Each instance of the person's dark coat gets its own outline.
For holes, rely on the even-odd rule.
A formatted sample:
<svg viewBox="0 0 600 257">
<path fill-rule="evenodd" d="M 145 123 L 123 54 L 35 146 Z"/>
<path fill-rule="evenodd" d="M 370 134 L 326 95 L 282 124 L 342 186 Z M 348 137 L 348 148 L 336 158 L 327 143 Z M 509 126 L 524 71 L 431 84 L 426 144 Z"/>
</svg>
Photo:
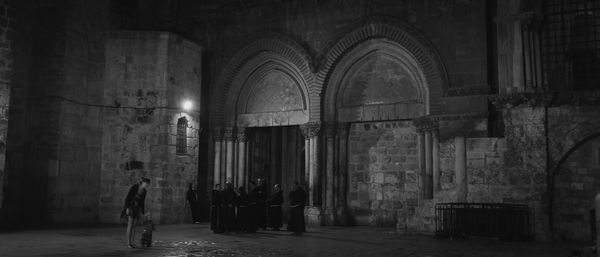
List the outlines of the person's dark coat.
<svg viewBox="0 0 600 257">
<path fill-rule="evenodd" d="M 235 205 L 237 196 L 235 192 L 232 188 L 227 188 L 221 192 L 221 213 L 222 211 L 220 226 L 221 230 L 225 232 L 233 232 L 235 229 Z"/>
<path fill-rule="evenodd" d="M 192 217 L 192 222 L 199 222 L 200 220 L 200 194 L 198 190 L 194 189 L 193 188 L 191 184 L 189 187 L 186 195 L 186 199 L 190 206 Z"/>
<path fill-rule="evenodd" d="M 282 225 L 282 209 L 283 197 L 283 193 L 280 189 L 278 192 L 274 192 L 270 197 L 268 201 L 268 222 L 269 227 L 276 229 L 279 229 Z"/>
<path fill-rule="evenodd" d="M 248 204 L 249 202 L 248 214 L 247 227 L 246 225 L 247 232 L 256 232 L 258 228 L 257 221 L 257 198 L 256 193 L 258 193 L 254 190 L 252 190 L 248 195 Z"/>
<path fill-rule="evenodd" d="M 139 193 L 139 184 L 134 184 L 130 189 L 126 197 L 123 209 L 121 213 L 121 217 L 124 218 L 127 216 L 130 216 L 135 219 L 139 219 L 145 212 L 145 205 L 146 189 L 142 189 Z M 129 215 L 127 209 L 129 209 Z"/>
<path fill-rule="evenodd" d="M 236 205 L 237 209 L 236 218 L 236 226 L 238 231 L 245 232 L 251 232 L 255 229 L 251 222 L 250 201 L 249 196 L 246 192 L 242 191 L 238 194 Z"/>
<path fill-rule="evenodd" d="M 211 197 L 210 223 L 210 227 L 213 232 L 219 232 L 220 230 L 220 225 L 219 223 L 221 214 L 220 213 L 221 208 L 220 191 L 218 190 L 212 190 Z"/>
<path fill-rule="evenodd" d="M 255 222 L 257 227 L 259 228 L 266 229 L 267 211 L 267 196 L 266 187 L 263 185 L 259 185 L 252 190 L 253 197 L 256 203 L 255 208 Z"/>
<path fill-rule="evenodd" d="M 306 202 L 306 192 L 300 187 L 295 188 L 289 195 L 290 201 L 290 219 L 288 223 L 287 230 L 292 231 L 296 233 L 301 233 L 306 231 L 305 226 L 304 213 L 304 209 Z"/>
</svg>

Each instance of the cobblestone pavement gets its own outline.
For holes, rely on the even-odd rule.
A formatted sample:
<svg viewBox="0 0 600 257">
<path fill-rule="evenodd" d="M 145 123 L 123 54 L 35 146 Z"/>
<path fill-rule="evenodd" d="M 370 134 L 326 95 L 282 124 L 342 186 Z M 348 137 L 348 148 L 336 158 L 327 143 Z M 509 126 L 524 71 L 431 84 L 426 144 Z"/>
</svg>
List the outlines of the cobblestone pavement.
<svg viewBox="0 0 600 257">
<path fill-rule="evenodd" d="M 112 226 L 106 227 L 62 229 L 54 229 L 0 232 L 0 256 L 167 256 L 184 256 L 188 257 L 207 256 L 325 256 L 394 256 L 417 257 L 494 257 L 498 256 L 517 257 L 568 257 L 572 249 L 580 248 L 582 245 L 572 244 L 505 242 L 493 239 L 481 238 L 472 238 L 464 240 L 435 239 L 430 236 L 418 235 L 399 235 L 390 228 L 366 227 L 311 227 L 307 233 L 302 236 L 294 236 L 286 231 L 262 231 L 252 234 L 213 234 L 208 228 L 207 224 L 158 225 L 154 235 L 154 245 L 150 248 L 127 249 L 124 238 L 125 226 Z"/>
</svg>

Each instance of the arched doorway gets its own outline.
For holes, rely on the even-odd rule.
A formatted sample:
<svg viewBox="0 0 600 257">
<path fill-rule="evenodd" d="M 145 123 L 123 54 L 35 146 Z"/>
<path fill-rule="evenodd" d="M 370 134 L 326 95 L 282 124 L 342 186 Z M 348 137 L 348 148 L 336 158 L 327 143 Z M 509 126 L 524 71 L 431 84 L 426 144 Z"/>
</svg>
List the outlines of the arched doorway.
<svg viewBox="0 0 600 257">
<path fill-rule="evenodd" d="M 595 197 L 600 191 L 600 133 L 584 140 L 576 145 L 562 160 L 555 178 L 555 203 L 553 207 L 555 215 L 555 230 L 561 238 L 565 240 L 588 241 L 595 237 L 596 226 L 595 217 L 595 206 L 594 201 Z"/>
<path fill-rule="evenodd" d="M 287 203 L 287 194 L 292 187 L 294 180 L 304 183 L 307 178 L 307 167 L 305 146 L 307 141 L 299 126 L 310 121 L 310 107 L 309 88 L 312 77 L 306 56 L 302 49 L 292 41 L 287 41 L 283 35 L 275 38 L 265 38 L 259 39 L 241 48 L 231 59 L 217 82 L 218 91 L 213 95 L 212 112 L 212 123 L 220 125 L 214 130 L 215 146 L 213 183 L 233 182 L 236 186 L 245 186 L 250 191 L 249 182 L 260 178 L 267 183 L 269 190 L 275 184 L 281 184 Z M 284 217 L 287 213 L 287 208 L 284 208 Z"/>
<path fill-rule="evenodd" d="M 422 196 L 420 181 L 425 181 L 423 171 L 424 150 L 427 145 L 430 152 L 435 141 L 434 126 L 429 126 L 427 131 L 422 130 L 423 126 L 415 127 L 414 119 L 440 112 L 441 92 L 447 85 L 446 73 L 441 60 L 429 43 L 417 32 L 407 24 L 381 19 L 375 19 L 349 33 L 331 48 L 323 65 L 325 74 L 317 76 L 323 78 L 324 94 L 324 119 L 327 125 L 326 142 L 327 147 L 325 207 L 325 221 L 330 213 L 336 224 L 347 224 L 392 226 L 398 223 L 399 213 L 414 209 Z"/>
</svg>

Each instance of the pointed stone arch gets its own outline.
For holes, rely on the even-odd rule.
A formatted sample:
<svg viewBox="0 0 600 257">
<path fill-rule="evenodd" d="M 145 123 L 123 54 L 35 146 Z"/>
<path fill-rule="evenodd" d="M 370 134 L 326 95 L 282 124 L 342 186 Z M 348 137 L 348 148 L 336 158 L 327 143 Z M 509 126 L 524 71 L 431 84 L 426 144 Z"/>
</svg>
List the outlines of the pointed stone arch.
<svg viewBox="0 0 600 257">
<path fill-rule="evenodd" d="M 235 52 L 224 67 L 217 78 L 213 87 L 216 90 L 211 95 L 211 113 L 210 118 L 213 126 L 229 126 L 234 125 L 228 106 L 229 100 L 237 98 L 243 86 L 247 84 L 251 76 L 257 76 L 268 71 L 267 67 L 278 69 L 287 74 L 302 87 L 303 94 L 308 94 L 314 86 L 315 80 L 313 73 L 311 72 L 312 60 L 306 49 L 293 39 L 284 35 L 271 33 L 259 38 L 245 41 L 244 45 Z M 308 113 L 311 102 L 311 97 L 305 96 Z"/>
<path fill-rule="evenodd" d="M 395 46 L 403 51 L 395 51 L 397 54 L 401 52 L 413 61 L 413 67 L 417 67 L 422 75 L 426 104 L 426 115 L 436 114 L 441 111 L 441 98 L 445 90 L 449 87 L 446 70 L 438 53 L 430 42 L 410 25 L 387 18 L 372 18 L 365 21 L 344 36 L 331 47 L 320 66 L 316 79 L 320 87 L 315 89 L 319 93 L 310 93 L 311 96 L 325 94 L 324 101 L 311 105 L 310 113 L 321 113 L 327 99 L 328 91 L 336 91 L 326 87 L 338 87 L 339 81 L 331 81 L 337 78 L 335 73 L 339 71 L 339 66 L 344 60 L 353 59 L 359 59 L 365 57 L 364 49 L 378 50 L 369 46 L 369 42 L 375 42 L 383 46 L 387 44 Z M 318 118 L 313 115 L 310 119 Z M 311 101 L 317 100 L 311 98 Z"/>
</svg>

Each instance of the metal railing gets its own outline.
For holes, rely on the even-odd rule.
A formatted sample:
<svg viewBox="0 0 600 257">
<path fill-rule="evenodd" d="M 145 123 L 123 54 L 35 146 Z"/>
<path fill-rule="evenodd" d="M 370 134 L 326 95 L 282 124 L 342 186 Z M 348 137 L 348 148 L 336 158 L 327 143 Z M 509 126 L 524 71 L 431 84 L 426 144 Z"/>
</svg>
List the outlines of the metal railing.
<svg viewBox="0 0 600 257">
<path fill-rule="evenodd" d="M 441 238 L 465 238 L 469 236 L 474 236 L 497 237 L 503 240 L 513 240 L 524 241 L 533 240 L 534 236 L 534 228 L 533 215 L 531 210 L 527 205 L 515 204 L 487 203 L 440 203 L 435 205 L 436 237 Z"/>
</svg>

